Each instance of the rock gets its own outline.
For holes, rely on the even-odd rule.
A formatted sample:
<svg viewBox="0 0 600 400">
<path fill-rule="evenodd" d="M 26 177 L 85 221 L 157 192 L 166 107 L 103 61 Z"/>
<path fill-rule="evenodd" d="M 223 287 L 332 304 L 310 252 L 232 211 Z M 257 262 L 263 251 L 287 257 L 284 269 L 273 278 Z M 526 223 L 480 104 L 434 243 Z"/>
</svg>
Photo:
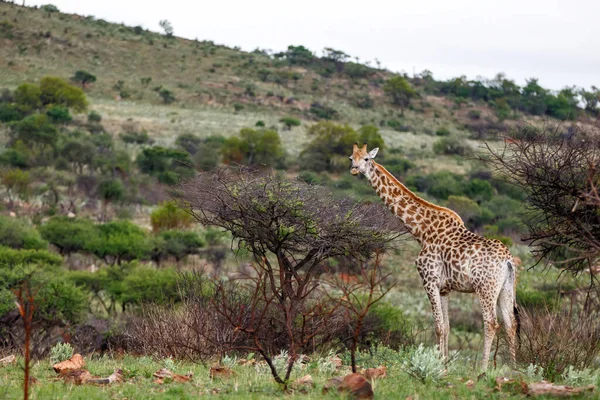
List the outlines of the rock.
<svg viewBox="0 0 600 400">
<path fill-rule="evenodd" d="M 305 387 L 312 387 L 314 386 L 314 382 L 311 376 L 312 375 L 306 375 L 296 380 L 293 385 L 296 387 L 300 387 L 304 386 Z"/>
<path fill-rule="evenodd" d="M 117 382 L 122 382 L 123 380 L 123 372 L 121 369 L 117 369 L 111 375 L 106 378 L 98 378 L 88 379 L 87 383 L 99 384 L 102 385 L 111 384 Z"/>
<path fill-rule="evenodd" d="M 217 365 L 210 367 L 210 376 L 212 379 L 217 378 L 228 378 L 232 376 L 233 376 L 233 372 L 230 368 L 223 366 Z"/>
<path fill-rule="evenodd" d="M 378 378 L 382 378 L 386 377 L 387 370 L 386 366 L 380 366 L 377 368 L 369 368 L 361 372 L 364 377 L 369 380 L 373 380 Z"/>
<path fill-rule="evenodd" d="M 348 392 L 352 398 L 359 399 L 373 399 L 374 395 L 371 384 L 366 378 L 361 375 L 356 373 L 352 373 L 344 377 L 341 384 L 338 388 L 338 391 Z"/>
<path fill-rule="evenodd" d="M 340 392 L 345 392 L 349 394 L 352 399 L 373 399 L 374 395 L 371 384 L 365 377 L 357 373 L 353 373 L 342 377 L 335 377 L 328 380 L 324 386 L 323 391 L 325 394 L 331 390 L 336 389 Z"/>
<path fill-rule="evenodd" d="M 339 368 L 343 366 L 343 363 L 340 357 L 336 355 L 328 360 L 333 363 L 336 367 L 337 368 Z"/>
<path fill-rule="evenodd" d="M 465 385 L 468 389 L 472 389 L 475 385 L 475 382 L 471 379 L 469 379 L 465 384 Z"/>
<path fill-rule="evenodd" d="M 172 372 L 165 368 L 162 368 L 153 374 L 153 377 L 158 378 L 153 382 L 160 384 L 164 383 L 164 379 L 171 379 L 172 381 L 181 383 L 190 381 L 193 375 L 193 374 L 180 375 Z"/>
<path fill-rule="evenodd" d="M 12 364 L 16 362 L 16 356 L 14 355 L 10 355 L 1 359 L 0 360 L 0 366 L 4 366 Z"/>
<path fill-rule="evenodd" d="M 74 218 L 76 216 L 73 212 L 69 212 L 67 215 L 68 218 Z"/>
<path fill-rule="evenodd" d="M 587 387 L 574 388 L 572 387 L 561 385 L 556 385 L 550 382 L 544 381 L 535 383 L 531 383 L 526 386 L 526 394 L 529 396 L 536 396 L 547 395 L 560 396 L 562 397 L 578 395 L 584 392 L 594 391 L 595 386 L 591 385 Z"/>
<path fill-rule="evenodd" d="M 54 372 L 61 373 L 67 370 L 80 370 L 85 366 L 85 362 L 83 358 L 80 354 L 76 353 L 70 359 L 53 365 Z"/>
<path fill-rule="evenodd" d="M 72 383 L 76 385 L 80 385 L 86 383 L 91 379 L 92 379 L 92 375 L 87 370 L 79 369 L 64 369 L 59 371 L 61 380 L 62 378 L 65 383 Z"/>
<path fill-rule="evenodd" d="M 9 213 L 10 218 L 11 217 L 14 218 L 16 217 L 16 213 L 12 211 Z"/>
</svg>

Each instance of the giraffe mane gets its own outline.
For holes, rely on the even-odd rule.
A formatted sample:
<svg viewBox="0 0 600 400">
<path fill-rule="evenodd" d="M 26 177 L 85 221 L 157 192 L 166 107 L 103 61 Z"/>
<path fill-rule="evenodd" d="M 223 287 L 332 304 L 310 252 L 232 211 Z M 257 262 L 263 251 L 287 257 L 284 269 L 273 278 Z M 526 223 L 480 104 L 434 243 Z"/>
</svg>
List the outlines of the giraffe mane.
<svg viewBox="0 0 600 400">
<path fill-rule="evenodd" d="M 373 161 L 374 165 L 395 184 L 414 201 L 423 206 L 439 211 L 446 213 L 459 222 L 463 225 L 465 224 L 462 219 L 457 213 L 450 209 L 445 207 L 436 205 L 426 200 L 421 198 L 411 191 L 394 176 L 384 167 L 380 164 Z"/>
</svg>

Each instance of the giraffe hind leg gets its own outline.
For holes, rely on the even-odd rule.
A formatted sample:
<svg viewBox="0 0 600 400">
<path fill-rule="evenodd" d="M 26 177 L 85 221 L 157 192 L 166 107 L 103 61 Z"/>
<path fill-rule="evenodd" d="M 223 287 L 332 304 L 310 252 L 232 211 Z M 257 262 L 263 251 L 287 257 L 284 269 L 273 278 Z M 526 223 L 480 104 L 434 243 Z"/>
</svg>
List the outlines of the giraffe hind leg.
<svg viewBox="0 0 600 400">
<path fill-rule="evenodd" d="M 499 326 L 497 320 L 496 307 L 497 297 L 497 290 L 494 294 L 490 293 L 480 294 L 479 298 L 482 310 L 484 327 L 484 346 L 481 369 L 484 373 L 487 369 L 492 344 Z"/>
<path fill-rule="evenodd" d="M 515 340 L 517 325 L 515 310 L 514 273 L 509 273 L 507 278 L 500 292 L 498 299 L 498 304 L 502 318 L 503 325 L 506 332 L 508 346 L 512 363 L 516 364 L 516 345 Z M 512 265 L 509 263 L 508 269 L 512 269 Z"/>
<path fill-rule="evenodd" d="M 449 325 L 449 300 L 448 295 L 444 295 L 446 296 L 441 296 L 441 304 L 443 319 L 443 330 L 442 335 L 443 349 L 441 349 L 442 356 L 446 359 L 448 358 L 448 342 L 450 326 Z"/>
</svg>

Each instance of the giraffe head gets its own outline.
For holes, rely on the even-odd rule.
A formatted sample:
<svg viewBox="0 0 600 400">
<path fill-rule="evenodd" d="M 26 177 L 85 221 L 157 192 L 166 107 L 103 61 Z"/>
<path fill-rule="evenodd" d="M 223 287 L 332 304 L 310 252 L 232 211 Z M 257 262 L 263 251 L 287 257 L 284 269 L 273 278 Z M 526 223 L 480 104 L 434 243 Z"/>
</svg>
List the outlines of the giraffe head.
<svg viewBox="0 0 600 400">
<path fill-rule="evenodd" d="M 368 152 L 367 151 L 367 145 L 365 142 L 360 149 L 356 142 L 353 146 L 353 154 L 349 157 L 352 162 L 351 170 L 350 172 L 354 175 L 361 173 L 365 174 L 372 159 L 374 159 L 379 149 L 375 148 Z"/>
</svg>

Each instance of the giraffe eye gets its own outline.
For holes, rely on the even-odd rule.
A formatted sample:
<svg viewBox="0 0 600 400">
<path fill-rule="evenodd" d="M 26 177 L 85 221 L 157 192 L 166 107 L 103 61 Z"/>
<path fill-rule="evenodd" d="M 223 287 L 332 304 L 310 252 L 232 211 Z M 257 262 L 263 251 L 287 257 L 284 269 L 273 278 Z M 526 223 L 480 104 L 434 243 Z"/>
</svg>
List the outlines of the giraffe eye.
<svg viewBox="0 0 600 400">
<path fill-rule="evenodd" d="M 367 157 L 363 160 L 368 161 L 370 159 Z"/>
</svg>

